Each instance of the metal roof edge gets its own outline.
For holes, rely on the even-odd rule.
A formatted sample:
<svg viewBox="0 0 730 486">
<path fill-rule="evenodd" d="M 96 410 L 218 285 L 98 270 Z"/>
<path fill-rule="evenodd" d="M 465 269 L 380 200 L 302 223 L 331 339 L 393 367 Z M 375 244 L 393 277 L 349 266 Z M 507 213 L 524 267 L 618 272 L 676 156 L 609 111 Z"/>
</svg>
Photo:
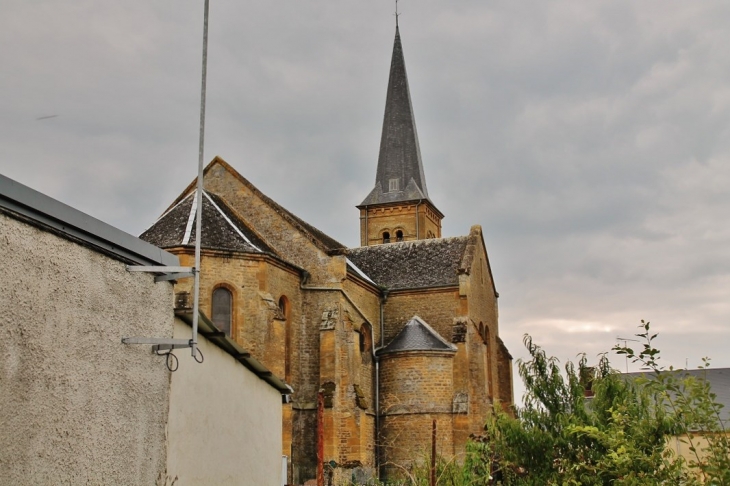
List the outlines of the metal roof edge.
<svg viewBox="0 0 730 486">
<path fill-rule="evenodd" d="M 157 247 L 76 209 L 0 174 L 0 207 L 22 216 L 40 225 L 51 229 L 74 240 L 80 240 L 106 253 L 117 257 L 125 261 L 130 261 L 145 265 L 178 266 L 179 262 L 177 257 Z"/>
<path fill-rule="evenodd" d="M 199 333 L 218 347 L 231 356 L 237 361 L 258 377 L 266 382 L 283 395 L 288 395 L 294 392 L 292 387 L 276 376 L 263 364 L 251 356 L 252 355 L 215 326 L 203 312 L 199 312 Z M 192 325 L 192 310 L 176 310 L 175 315 L 188 325 Z"/>
</svg>

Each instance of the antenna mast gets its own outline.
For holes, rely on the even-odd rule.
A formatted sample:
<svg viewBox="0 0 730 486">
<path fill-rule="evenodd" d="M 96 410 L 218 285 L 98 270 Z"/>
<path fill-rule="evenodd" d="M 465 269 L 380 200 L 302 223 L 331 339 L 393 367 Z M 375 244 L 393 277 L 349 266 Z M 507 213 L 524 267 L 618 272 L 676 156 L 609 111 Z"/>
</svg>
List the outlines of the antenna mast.
<svg viewBox="0 0 730 486">
<path fill-rule="evenodd" d="M 190 347 L 193 358 L 201 364 L 203 360 L 202 352 L 198 350 L 199 301 L 200 285 L 202 209 L 205 118 L 207 63 L 209 0 L 204 0 L 204 22 L 202 60 L 202 71 L 200 113 L 198 169 L 195 198 L 196 216 L 195 247 L 195 258 L 194 267 L 150 266 L 127 266 L 127 270 L 131 272 L 147 272 L 164 274 L 155 277 L 155 282 L 174 280 L 181 278 L 194 277 L 194 289 L 192 335 L 191 340 L 177 339 L 137 337 L 122 338 L 122 344 L 152 344 L 154 352 L 169 350 L 166 354 L 168 360 L 167 364 L 170 371 L 175 371 L 170 366 L 170 354 L 173 349 Z"/>
<path fill-rule="evenodd" d="M 209 10 L 209 0 L 205 0 L 204 5 L 204 20 L 201 85 L 200 119 L 199 140 L 198 168 L 196 198 L 196 205 L 197 209 L 196 218 L 196 227 L 194 275 L 193 318 L 192 328 L 191 351 L 192 356 L 196 357 L 199 313 L 199 299 L 200 277 L 201 255 L 201 237 L 203 176 L 204 142 L 207 67 L 208 26 Z"/>
</svg>

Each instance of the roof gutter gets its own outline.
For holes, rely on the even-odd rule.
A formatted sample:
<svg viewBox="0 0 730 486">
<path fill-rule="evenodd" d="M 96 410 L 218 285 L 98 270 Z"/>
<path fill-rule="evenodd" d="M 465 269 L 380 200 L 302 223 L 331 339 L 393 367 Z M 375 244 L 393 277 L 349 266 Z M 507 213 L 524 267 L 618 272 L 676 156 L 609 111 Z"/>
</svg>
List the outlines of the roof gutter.
<svg viewBox="0 0 730 486">
<path fill-rule="evenodd" d="M 29 223 L 49 230 L 57 234 L 89 246 L 117 259 L 142 265 L 165 266 L 179 266 L 179 261 L 177 257 L 161 249 L 127 233 L 0 174 L 0 208 L 20 216 Z"/>
<path fill-rule="evenodd" d="M 285 397 L 293 393 L 292 387 L 276 376 L 260 362 L 251 356 L 251 354 L 220 330 L 201 312 L 199 312 L 199 334 L 203 336 L 217 346 L 227 353 L 261 379 L 277 390 Z M 193 312 L 186 308 L 185 310 L 176 310 L 175 315 L 188 325 L 192 325 Z"/>
</svg>

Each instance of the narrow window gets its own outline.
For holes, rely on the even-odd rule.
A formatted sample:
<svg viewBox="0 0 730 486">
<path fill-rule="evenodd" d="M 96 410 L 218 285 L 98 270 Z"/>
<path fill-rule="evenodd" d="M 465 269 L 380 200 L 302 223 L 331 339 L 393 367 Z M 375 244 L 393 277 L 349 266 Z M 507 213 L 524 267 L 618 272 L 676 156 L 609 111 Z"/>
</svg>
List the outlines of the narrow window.
<svg viewBox="0 0 730 486">
<path fill-rule="evenodd" d="M 403 233 L 401 230 L 397 230 L 399 231 L 396 231 L 396 241 L 398 242 L 402 242 L 403 240 Z"/>
<path fill-rule="evenodd" d="M 383 243 L 390 243 L 390 233 L 388 232 L 383 232 Z"/>
<path fill-rule="evenodd" d="M 284 352 L 284 364 L 285 382 L 291 382 L 291 365 L 292 361 L 291 357 L 292 351 L 292 339 L 293 339 L 289 313 L 290 313 L 290 308 L 288 300 L 286 296 L 282 295 L 279 300 L 278 305 L 282 315 L 285 320 Z"/>
<path fill-rule="evenodd" d="M 396 179 L 389 179 L 389 192 L 399 191 L 399 179 L 395 178 Z"/>
<path fill-rule="evenodd" d="M 371 329 L 367 323 L 363 323 L 359 331 L 359 349 L 361 357 L 361 364 L 369 364 L 371 361 L 372 346 L 371 335 Z"/>
<path fill-rule="evenodd" d="M 227 336 L 231 337 L 232 305 L 232 294 L 227 288 L 220 287 L 213 290 L 212 303 L 212 321 L 220 331 L 223 331 Z"/>
<path fill-rule="evenodd" d="M 279 300 L 279 301 L 278 305 L 282 315 L 283 315 L 286 320 L 287 314 L 287 297 L 282 295 Z"/>
</svg>

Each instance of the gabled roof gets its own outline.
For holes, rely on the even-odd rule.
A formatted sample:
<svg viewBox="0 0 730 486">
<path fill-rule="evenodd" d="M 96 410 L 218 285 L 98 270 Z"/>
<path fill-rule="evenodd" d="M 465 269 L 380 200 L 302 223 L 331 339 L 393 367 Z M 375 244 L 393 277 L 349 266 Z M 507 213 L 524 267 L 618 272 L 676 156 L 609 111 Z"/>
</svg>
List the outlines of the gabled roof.
<svg viewBox="0 0 730 486">
<path fill-rule="evenodd" d="M 410 94 L 402 46 L 398 26 L 396 30 L 388 86 L 375 186 L 371 192 L 359 206 L 365 206 L 404 201 L 428 199 L 428 195 Z M 393 189 L 390 184 L 390 180 L 397 180 L 397 188 Z"/>
<path fill-rule="evenodd" d="M 247 225 L 225 202 L 220 196 L 203 190 L 202 207 L 203 205 L 201 236 L 201 247 L 208 249 L 254 253 L 275 253 L 252 228 Z M 168 248 L 184 246 L 194 246 L 196 230 L 196 211 L 195 190 L 165 213 L 148 229 L 139 237 L 162 248 Z"/>
<path fill-rule="evenodd" d="M 406 324 L 397 336 L 386 346 L 377 353 L 380 355 L 397 352 L 410 351 L 438 351 L 455 353 L 457 350 L 456 346 L 446 340 L 430 326 L 418 316 L 413 316 Z"/>
<path fill-rule="evenodd" d="M 469 240 L 468 236 L 410 241 L 348 249 L 348 257 L 364 274 L 377 284 L 392 290 L 401 289 L 458 285 L 461 265 Z"/>
<path fill-rule="evenodd" d="M 337 241 L 295 215 L 264 194 L 249 181 L 240 174 L 221 157 L 217 156 L 204 168 L 204 178 L 216 164 L 223 168 L 277 213 L 284 219 L 301 232 L 314 244 L 323 251 L 328 252 L 332 252 L 338 250 L 342 250 L 346 247 Z M 172 204 L 168 210 L 172 208 L 188 195 L 195 189 L 196 181 L 195 178 Z"/>
</svg>

